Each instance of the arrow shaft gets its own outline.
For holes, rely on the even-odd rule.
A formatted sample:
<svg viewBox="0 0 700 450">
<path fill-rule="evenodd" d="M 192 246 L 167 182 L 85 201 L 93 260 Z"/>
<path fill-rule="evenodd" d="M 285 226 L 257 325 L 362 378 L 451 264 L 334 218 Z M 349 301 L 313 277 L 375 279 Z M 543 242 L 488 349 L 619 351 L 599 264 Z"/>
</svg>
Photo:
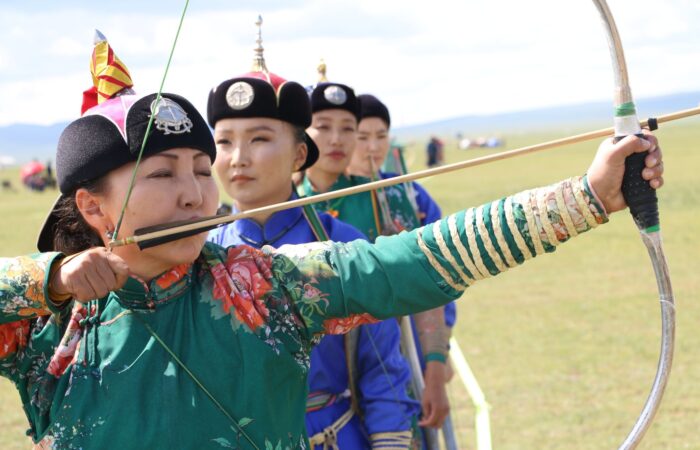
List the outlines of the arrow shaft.
<svg viewBox="0 0 700 450">
<path fill-rule="evenodd" d="M 611 137 L 615 131 L 614 127 L 610 127 L 515 149 L 481 157 L 415 172 L 339 190 L 329 192 L 245 211 L 234 215 L 223 217 L 217 217 L 171 228 L 165 227 L 160 230 L 116 240 L 109 243 L 110 248 L 143 242 L 189 231 L 211 229 L 219 225 L 260 215 L 268 215 L 279 211 L 356 194 L 386 187 L 452 172 L 463 169 L 563 146 L 591 140 L 597 138 Z M 700 114 L 700 106 L 657 117 L 657 123 L 663 123 Z M 645 127 L 647 122 L 642 123 Z"/>
</svg>

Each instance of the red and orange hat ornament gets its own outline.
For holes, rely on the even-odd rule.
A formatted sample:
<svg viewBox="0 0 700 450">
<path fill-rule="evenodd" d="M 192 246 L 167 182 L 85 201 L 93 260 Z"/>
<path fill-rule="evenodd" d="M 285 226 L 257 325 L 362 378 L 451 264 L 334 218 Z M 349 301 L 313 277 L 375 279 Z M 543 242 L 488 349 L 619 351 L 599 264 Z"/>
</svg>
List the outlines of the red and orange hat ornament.
<svg viewBox="0 0 700 450">
<path fill-rule="evenodd" d="M 123 94 L 133 94 L 133 82 L 127 68 L 116 55 L 107 41 L 106 37 L 98 30 L 95 30 L 94 46 L 90 62 L 90 69 L 94 86 L 83 92 L 83 100 L 81 110 L 82 115 L 89 109 L 107 100 Z"/>
</svg>

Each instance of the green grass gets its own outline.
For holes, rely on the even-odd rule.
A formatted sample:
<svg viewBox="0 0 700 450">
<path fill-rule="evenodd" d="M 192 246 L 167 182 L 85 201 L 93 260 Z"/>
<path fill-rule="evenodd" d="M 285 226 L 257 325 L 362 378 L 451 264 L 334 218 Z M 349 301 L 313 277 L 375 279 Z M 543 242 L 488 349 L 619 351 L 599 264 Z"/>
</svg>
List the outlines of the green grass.
<svg viewBox="0 0 700 450">
<path fill-rule="evenodd" d="M 455 333 L 491 406 L 491 425 L 495 450 L 537 449 L 616 449 L 629 431 L 645 401 L 656 369 L 660 327 L 659 311 L 655 283 L 646 252 L 628 213 L 618 213 L 605 225 L 562 246 L 555 254 L 534 260 L 520 268 L 470 288 L 459 304 L 459 318 Z M 664 148 L 667 186 L 659 193 L 662 227 L 676 297 L 678 317 L 676 355 L 671 380 L 657 417 L 640 449 L 700 449 L 696 428 L 700 417 L 700 358 L 696 357 L 700 342 L 697 326 L 700 286 L 697 258 L 700 253 L 700 182 L 699 121 L 694 119 L 663 127 L 657 133 Z M 596 149 L 597 141 L 504 161 L 426 180 L 425 184 L 447 213 L 584 172 Z M 0 254 L 9 256 L 32 251 L 37 230 L 56 193 L 35 194 L 21 191 L 16 193 L 0 192 Z M 24 432 L 26 425 L 16 391 L 5 380 L 0 381 L 0 449 L 29 449 Z M 450 386 L 454 415 L 462 448 L 474 448 L 473 408 L 462 386 L 455 381 Z M 506 136 L 508 149 L 563 136 L 540 134 Z M 492 151 L 447 149 L 449 162 L 488 154 Z M 408 149 L 413 171 L 422 168 L 424 146 L 418 144 Z M 17 174 L 0 171 L 0 179 Z"/>
<path fill-rule="evenodd" d="M 608 224 L 563 246 L 556 253 L 469 289 L 460 304 L 456 334 L 492 408 L 491 413 L 493 441 L 495 449 L 568 449 L 617 448 L 633 424 L 647 396 L 656 368 L 660 329 L 659 309 L 654 278 L 646 251 L 628 214 L 619 212 Z M 665 248 L 672 274 L 678 313 L 676 357 L 670 383 L 657 418 L 640 449 L 700 449 L 695 428 L 700 416 L 699 390 L 700 360 L 696 353 L 700 340 L 697 330 L 699 279 L 696 272 L 700 243 L 700 179 L 696 170 L 700 165 L 698 120 L 692 120 L 657 131 L 665 156 L 667 186 L 659 194 Z M 598 143 L 573 146 L 483 166 L 426 181 L 425 185 L 434 193 L 447 213 L 468 205 L 476 205 L 507 194 L 584 172 Z M 462 444 L 473 447 L 473 410 L 461 389 L 453 395 L 465 400 L 454 407 Z M 508 136 L 509 149 L 558 137 L 553 135 Z M 484 155 L 486 151 L 455 152 L 448 153 L 450 161 Z M 422 148 L 414 148 L 417 162 L 423 162 Z"/>
</svg>

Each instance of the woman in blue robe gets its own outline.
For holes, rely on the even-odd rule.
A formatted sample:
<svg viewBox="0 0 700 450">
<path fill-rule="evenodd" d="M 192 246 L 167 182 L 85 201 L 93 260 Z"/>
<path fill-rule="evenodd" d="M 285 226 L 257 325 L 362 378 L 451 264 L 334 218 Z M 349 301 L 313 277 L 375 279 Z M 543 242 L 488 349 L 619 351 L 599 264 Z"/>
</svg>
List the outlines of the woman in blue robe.
<svg viewBox="0 0 700 450">
<path fill-rule="evenodd" d="M 312 351 L 306 421 L 308 435 L 313 447 L 335 446 L 355 449 L 386 448 L 410 448 L 412 437 L 412 426 L 420 410 L 418 403 L 406 394 L 411 372 L 399 349 L 400 333 L 398 322 L 392 319 L 358 327 L 356 331 L 343 336 L 326 335 Z M 319 152 L 304 131 L 311 119 L 307 96 L 294 96 L 294 83 L 286 83 L 276 75 L 259 72 L 225 81 L 209 94 L 208 119 L 213 129 L 218 154 L 214 167 L 225 190 L 234 200 L 234 212 L 247 210 L 296 198 L 292 183 L 292 174 L 313 164 Z M 209 240 L 223 246 L 245 244 L 258 248 L 267 245 L 275 247 L 326 240 L 345 242 L 366 238 L 357 229 L 311 207 L 300 207 L 274 213 L 267 216 L 240 220 L 210 232 Z"/>
</svg>

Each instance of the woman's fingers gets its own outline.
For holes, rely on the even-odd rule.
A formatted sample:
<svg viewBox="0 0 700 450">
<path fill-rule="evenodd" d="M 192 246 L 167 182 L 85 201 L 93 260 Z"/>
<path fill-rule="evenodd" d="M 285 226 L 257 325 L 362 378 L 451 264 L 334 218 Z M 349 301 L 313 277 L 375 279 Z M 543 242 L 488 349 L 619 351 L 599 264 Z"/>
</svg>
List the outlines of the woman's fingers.
<svg viewBox="0 0 700 450">
<path fill-rule="evenodd" d="M 627 136 L 616 143 L 609 139 L 604 141 L 601 145 L 588 171 L 588 179 L 590 186 L 602 203 L 606 211 L 610 213 L 623 209 L 627 206 L 621 189 L 625 170 L 625 161 L 627 157 L 639 152 L 650 151 L 644 160 L 645 167 L 642 171 L 642 178 L 650 182 L 652 188 L 657 189 L 663 186 L 663 177 L 664 169 L 662 153 L 656 137 L 649 130 L 643 130 L 644 138 L 632 135 Z"/>
<path fill-rule="evenodd" d="M 74 299 L 80 301 L 88 301 L 92 299 L 99 298 L 97 294 L 97 290 L 93 287 L 93 283 L 90 279 L 95 275 L 89 274 L 87 269 L 83 272 L 76 275 L 79 279 L 79 283 L 77 283 L 76 287 L 76 291 L 73 296 Z"/>
<path fill-rule="evenodd" d="M 77 301 L 83 302 L 104 297 L 110 292 L 122 287 L 128 278 L 129 268 L 122 258 L 101 247 L 91 249 L 81 253 L 64 259 L 51 281 L 51 290 L 60 295 L 68 294 Z"/>
<path fill-rule="evenodd" d="M 108 252 L 109 256 L 109 261 L 112 272 L 115 276 L 115 287 L 120 288 L 125 284 L 129 277 L 130 271 L 128 266 L 124 260 L 120 257 L 111 252 Z"/>
<path fill-rule="evenodd" d="M 645 159 L 645 168 L 642 172 L 642 176 L 645 180 L 649 181 L 652 188 L 657 189 L 663 185 L 663 178 L 664 168 L 662 152 L 661 148 L 658 146 L 658 142 L 656 140 L 653 149 Z M 651 135 L 647 135 L 648 140 Z"/>
</svg>

